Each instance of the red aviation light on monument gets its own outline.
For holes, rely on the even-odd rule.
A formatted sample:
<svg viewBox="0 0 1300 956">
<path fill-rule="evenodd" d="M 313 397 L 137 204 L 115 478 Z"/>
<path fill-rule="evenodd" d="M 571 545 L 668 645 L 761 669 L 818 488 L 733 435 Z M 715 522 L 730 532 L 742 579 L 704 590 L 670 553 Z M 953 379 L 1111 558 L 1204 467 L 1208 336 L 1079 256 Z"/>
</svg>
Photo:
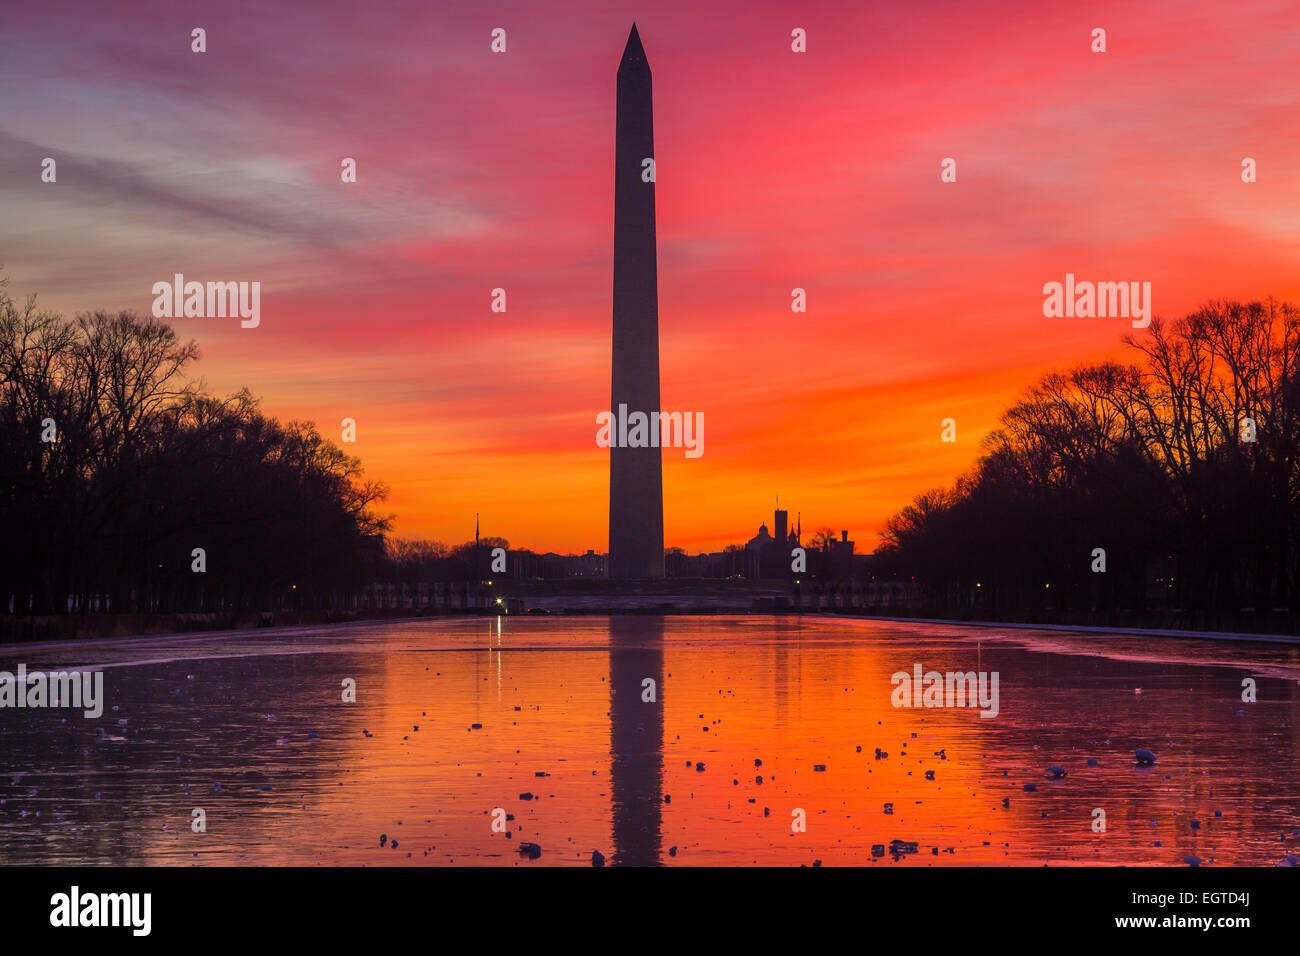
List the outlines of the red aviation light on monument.
<svg viewBox="0 0 1300 956">
<path fill-rule="evenodd" d="M 636 26 L 634 22 L 627 42 L 620 67 L 620 71 L 627 69 L 643 69 L 649 73 L 648 63 Z"/>
</svg>

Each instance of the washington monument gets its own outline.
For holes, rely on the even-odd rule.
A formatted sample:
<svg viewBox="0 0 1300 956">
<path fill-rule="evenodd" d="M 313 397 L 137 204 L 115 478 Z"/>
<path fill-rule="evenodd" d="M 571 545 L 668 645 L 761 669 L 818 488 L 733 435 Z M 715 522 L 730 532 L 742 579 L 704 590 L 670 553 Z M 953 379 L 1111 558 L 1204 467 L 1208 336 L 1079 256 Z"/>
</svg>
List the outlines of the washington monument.
<svg viewBox="0 0 1300 956">
<path fill-rule="evenodd" d="M 660 409 L 652 90 L 651 72 L 634 23 L 617 74 L 612 362 L 612 411 L 642 412 L 648 416 Z M 613 579 L 643 579 L 664 577 L 662 476 L 661 453 L 657 441 L 653 447 L 610 447 L 609 576 Z"/>
</svg>

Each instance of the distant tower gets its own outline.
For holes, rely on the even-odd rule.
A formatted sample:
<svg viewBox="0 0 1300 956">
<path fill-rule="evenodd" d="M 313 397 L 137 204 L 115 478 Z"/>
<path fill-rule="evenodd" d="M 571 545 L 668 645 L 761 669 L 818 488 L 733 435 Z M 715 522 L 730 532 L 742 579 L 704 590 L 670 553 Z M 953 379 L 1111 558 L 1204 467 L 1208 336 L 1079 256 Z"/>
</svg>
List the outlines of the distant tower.
<svg viewBox="0 0 1300 956">
<path fill-rule="evenodd" d="M 660 410 L 655 209 L 655 186 L 650 172 L 654 155 L 651 73 L 634 23 L 617 74 L 617 93 L 611 410 L 623 424 L 633 411 L 650 415 Z M 662 475 L 660 447 L 619 447 L 611 434 L 610 461 L 609 574 L 612 579 L 643 579 L 664 577 Z"/>
</svg>

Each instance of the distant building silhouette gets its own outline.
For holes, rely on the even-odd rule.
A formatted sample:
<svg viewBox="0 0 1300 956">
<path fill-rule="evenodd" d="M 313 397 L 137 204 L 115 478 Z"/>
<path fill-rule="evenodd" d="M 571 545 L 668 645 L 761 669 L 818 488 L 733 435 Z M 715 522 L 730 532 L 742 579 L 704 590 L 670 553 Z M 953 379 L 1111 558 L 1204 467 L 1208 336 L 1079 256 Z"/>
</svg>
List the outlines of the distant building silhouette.
<svg viewBox="0 0 1300 956">
<path fill-rule="evenodd" d="M 847 530 L 842 530 L 840 540 L 831 542 L 829 550 L 830 560 L 827 566 L 827 570 L 834 575 L 846 577 L 851 576 L 854 565 L 854 554 L 855 542 L 849 539 Z"/>
<path fill-rule="evenodd" d="M 757 535 L 746 542 L 745 551 L 757 557 L 757 564 L 751 563 L 752 570 L 751 577 L 784 577 L 790 573 L 793 549 L 801 546 L 801 516 L 798 529 L 788 529 L 788 511 L 777 508 L 774 512 L 774 534 L 770 534 L 766 524 L 761 524 Z"/>
</svg>

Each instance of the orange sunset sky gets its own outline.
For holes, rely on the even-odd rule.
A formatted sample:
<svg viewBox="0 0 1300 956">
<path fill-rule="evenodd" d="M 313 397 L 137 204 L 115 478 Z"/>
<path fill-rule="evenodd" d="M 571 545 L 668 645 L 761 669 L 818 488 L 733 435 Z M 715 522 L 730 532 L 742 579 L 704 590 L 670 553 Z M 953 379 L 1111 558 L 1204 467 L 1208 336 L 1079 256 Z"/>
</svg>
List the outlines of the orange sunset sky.
<svg viewBox="0 0 1300 956">
<path fill-rule="evenodd" d="M 1300 14 L 1296 3 L 618 3 L 116 3 L 83 1 L 11 9 L 0 44 L 0 256 L 10 293 L 67 313 L 96 308 L 150 312 L 152 283 L 172 278 L 261 282 L 261 327 L 215 318 L 172 320 L 203 349 L 194 373 L 220 394 L 248 386 L 275 417 L 310 419 L 337 441 L 342 418 L 354 417 L 367 474 L 390 484 L 396 534 L 463 542 L 475 527 L 538 551 L 606 550 L 608 451 L 595 445 L 595 415 L 609 406 L 615 73 L 634 19 L 654 75 L 662 407 L 705 413 L 704 456 L 664 451 L 665 543 L 695 552 L 746 540 L 771 513 L 775 495 L 811 529 L 844 529 L 868 551 L 885 519 L 925 488 L 948 483 L 971 465 L 999 413 L 1044 370 L 1123 352 L 1127 318 L 1044 318 L 1042 285 L 1072 272 L 1081 280 L 1150 281 L 1157 316 L 1179 316 L 1210 298 L 1300 298 Z M 57 183 L 40 182 L 42 158 L 57 158 Z M 792 288 L 807 289 L 808 313 L 791 313 Z M 342 158 L 357 159 L 358 182 L 340 182 Z M 207 53 L 190 52 L 192 28 L 207 30 Z M 940 182 L 942 158 L 956 159 L 958 182 Z M 1242 158 L 1257 160 L 1258 183 L 1242 183 Z M 939 441 L 944 417 L 957 420 L 957 443 Z M 489 311 L 495 287 L 507 289 L 508 312 Z M 807 30 L 807 53 L 791 52 L 793 28 Z M 495 27 L 507 30 L 507 52 L 489 50 Z M 1107 52 L 1090 52 L 1095 27 L 1107 30 Z"/>
</svg>

